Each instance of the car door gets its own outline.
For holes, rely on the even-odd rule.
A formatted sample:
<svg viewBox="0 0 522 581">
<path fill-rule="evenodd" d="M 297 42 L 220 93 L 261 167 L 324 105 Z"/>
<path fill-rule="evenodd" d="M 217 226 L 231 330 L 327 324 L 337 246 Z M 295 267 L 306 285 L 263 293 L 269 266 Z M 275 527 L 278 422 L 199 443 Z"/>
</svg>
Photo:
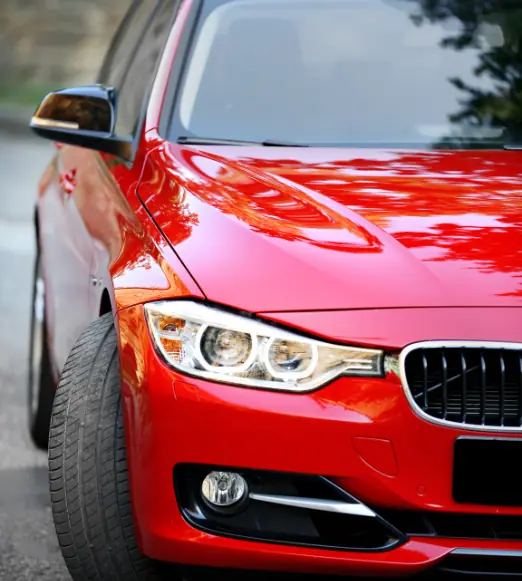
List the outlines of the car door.
<svg viewBox="0 0 522 581">
<path fill-rule="evenodd" d="M 56 372 L 60 373 L 72 345 L 84 327 L 86 305 L 88 300 L 88 292 L 90 265 L 92 260 L 92 240 L 84 225 L 76 205 L 76 168 L 69 163 L 72 147 L 55 143 L 58 152 L 51 166 L 52 176 L 39 203 L 39 223 L 42 266 L 46 285 L 46 318 L 48 339 L 51 345 L 52 363 Z"/>
<path fill-rule="evenodd" d="M 93 208 L 99 200 L 98 191 L 106 187 L 104 164 L 100 154 L 75 146 L 56 144 L 57 154 L 54 163 L 53 179 L 39 203 L 40 233 L 43 252 L 42 258 L 46 284 L 46 301 L 48 333 L 54 367 L 60 372 L 73 345 L 83 330 L 99 313 L 94 307 L 90 298 L 94 287 L 98 290 L 98 281 L 92 275 L 94 251 L 98 246 L 92 228 L 93 216 L 98 223 L 96 230 L 103 231 L 103 212 L 93 213 Z M 158 0 L 141 0 L 134 3 L 122 24 L 107 59 L 110 83 L 118 89 L 122 83 L 135 50 L 158 4 Z M 91 215 L 90 223 L 85 219 Z"/>
</svg>

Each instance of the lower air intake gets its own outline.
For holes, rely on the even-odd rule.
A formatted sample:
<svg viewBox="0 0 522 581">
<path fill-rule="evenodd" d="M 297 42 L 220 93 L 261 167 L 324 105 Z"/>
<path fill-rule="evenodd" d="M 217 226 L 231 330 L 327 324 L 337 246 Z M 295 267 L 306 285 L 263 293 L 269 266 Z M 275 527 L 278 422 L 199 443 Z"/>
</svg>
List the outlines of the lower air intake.
<svg viewBox="0 0 522 581">
<path fill-rule="evenodd" d="M 174 471 L 174 481 L 177 499 L 184 518 L 194 527 L 216 535 L 282 544 L 340 550 L 373 552 L 393 549 L 406 541 L 406 536 L 356 499 L 327 479 L 320 476 L 311 476 L 256 470 L 184 464 L 177 466 Z M 216 511 L 202 500 L 201 483 L 207 474 L 214 470 L 229 470 L 240 474 L 248 484 L 248 502 L 238 504 L 237 510 Z"/>
</svg>

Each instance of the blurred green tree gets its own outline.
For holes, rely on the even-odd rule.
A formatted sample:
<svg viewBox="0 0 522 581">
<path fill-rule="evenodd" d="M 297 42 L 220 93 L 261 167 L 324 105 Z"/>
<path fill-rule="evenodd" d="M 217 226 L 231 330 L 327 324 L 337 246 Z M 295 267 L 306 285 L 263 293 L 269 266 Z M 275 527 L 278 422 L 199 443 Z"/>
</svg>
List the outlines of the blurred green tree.
<svg viewBox="0 0 522 581">
<path fill-rule="evenodd" d="M 461 51 L 472 48 L 480 51 L 478 63 L 473 71 L 478 83 L 474 86 L 458 78 L 450 78 L 450 82 L 462 93 L 461 108 L 448 117 L 453 124 L 507 128 L 503 138 L 514 140 L 522 138 L 522 4 L 519 0 L 407 0 L 416 3 L 418 9 L 412 17 L 420 27 L 424 22 L 447 24 L 449 31 L 456 20 L 460 22 L 460 28 L 443 39 L 442 46 L 457 51 Z"/>
</svg>

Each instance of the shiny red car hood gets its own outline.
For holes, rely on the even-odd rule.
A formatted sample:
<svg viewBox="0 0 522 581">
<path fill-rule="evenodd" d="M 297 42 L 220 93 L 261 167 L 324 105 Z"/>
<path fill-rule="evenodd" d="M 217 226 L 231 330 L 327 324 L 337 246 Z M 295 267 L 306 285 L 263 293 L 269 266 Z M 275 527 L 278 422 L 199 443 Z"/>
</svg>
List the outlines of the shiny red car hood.
<svg viewBox="0 0 522 581">
<path fill-rule="evenodd" d="M 415 307 L 522 305 L 522 152 L 486 151 L 436 151 L 432 152 L 334 149 L 217 147 L 200 148 L 165 144 L 150 153 L 139 189 L 140 197 L 208 299 L 253 312 Z"/>
</svg>

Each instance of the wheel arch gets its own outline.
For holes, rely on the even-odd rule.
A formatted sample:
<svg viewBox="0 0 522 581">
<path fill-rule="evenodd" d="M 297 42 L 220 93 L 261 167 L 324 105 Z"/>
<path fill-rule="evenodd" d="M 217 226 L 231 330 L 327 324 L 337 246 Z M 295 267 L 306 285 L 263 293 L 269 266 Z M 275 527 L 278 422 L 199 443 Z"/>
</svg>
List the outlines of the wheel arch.
<svg viewBox="0 0 522 581">
<path fill-rule="evenodd" d="M 108 289 L 104 287 L 101 297 L 100 302 L 99 313 L 99 317 L 109 313 L 113 313 L 113 308 L 111 298 Z"/>
</svg>

